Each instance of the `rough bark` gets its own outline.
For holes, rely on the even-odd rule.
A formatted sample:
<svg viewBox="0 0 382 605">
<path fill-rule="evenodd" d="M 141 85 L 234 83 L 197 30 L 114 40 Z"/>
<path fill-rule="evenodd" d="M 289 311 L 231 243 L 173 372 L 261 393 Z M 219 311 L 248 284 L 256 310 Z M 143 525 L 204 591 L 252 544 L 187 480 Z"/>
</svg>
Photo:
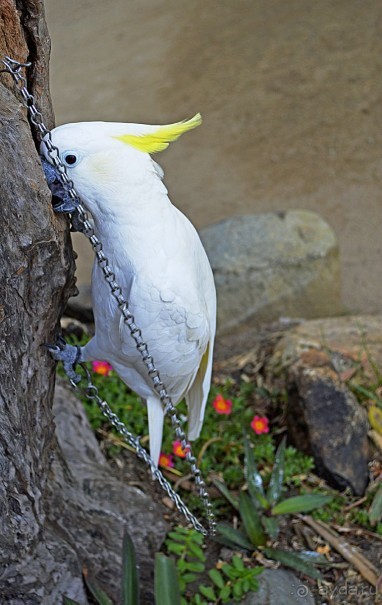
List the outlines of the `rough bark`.
<svg viewBox="0 0 382 605">
<path fill-rule="evenodd" d="M 58 321 L 68 297 L 73 291 L 74 264 L 66 219 L 53 214 L 50 194 L 46 185 L 26 114 L 9 75 L 1 74 L 0 90 L 0 222 L 2 229 L 0 248 L 0 464 L 1 472 L 0 497 L 0 602 L 40 603 L 41 596 L 36 585 L 28 588 L 20 573 L 22 566 L 46 541 L 43 531 L 45 520 L 44 500 L 48 471 L 55 446 L 52 406 L 54 383 L 54 366 L 42 344 L 53 340 L 57 331 Z M 7 54 L 20 61 L 39 58 L 28 76 L 28 85 L 50 124 L 53 116 L 49 100 L 47 81 L 47 61 L 49 53 L 49 41 L 44 23 L 42 3 L 37 0 L 15 4 L 12 0 L 3 0 L 1 4 L 0 25 L 0 56 Z"/>
<path fill-rule="evenodd" d="M 87 444 L 84 450 L 94 458 L 81 466 L 73 462 L 63 436 L 68 426 L 68 417 L 59 413 L 57 422 L 61 431 L 61 440 L 57 441 L 52 409 L 54 386 L 54 364 L 42 344 L 56 340 L 60 316 L 68 298 L 74 292 L 74 263 L 67 218 L 53 214 L 50 194 L 44 179 L 35 143 L 25 110 L 9 75 L 0 73 L 0 223 L 2 230 L 0 245 L 0 604 L 56 605 L 62 602 L 62 595 L 66 594 L 84 605 L 88 603 L 82 581 L 82 565 L 99 572 L 116 597 L 120 563 L 119 555 L 126 518 L 124 509 L 129 502 L 127 524 L 133 532 L 137 525 L 137 509 L 129 504 L 135 500 L 140 511 L 150 510 L 149 503 L 114 480 L 102 457 L 97 459 L 96 446 Z M 46 125 L 51 128 L 54 119 L 49 96 L 48 79 L 49 39 L 44 18 L 44 9 L 42 0 L 0 0 L 0 57 L 7 55 L 21 61 L 33 60 L 33 65 L 27 72 L 28 87 L 43 113 Z M 146 537 L 138 540 L 138 550 L 146 559 L 158 546 L 159 536 L 149 538 L 152 527 L 145 527 Z M 158 525 L 164 532 L 164 524 L 150 516 L 146 518 L 147 525 Z M 91 439 L 86 430 L 74 440 Z M 61 400 L 67 401 L 69 396 L 61 394 Z M 104 493 L 114 496 L 110 502 Z"/>
</svg>

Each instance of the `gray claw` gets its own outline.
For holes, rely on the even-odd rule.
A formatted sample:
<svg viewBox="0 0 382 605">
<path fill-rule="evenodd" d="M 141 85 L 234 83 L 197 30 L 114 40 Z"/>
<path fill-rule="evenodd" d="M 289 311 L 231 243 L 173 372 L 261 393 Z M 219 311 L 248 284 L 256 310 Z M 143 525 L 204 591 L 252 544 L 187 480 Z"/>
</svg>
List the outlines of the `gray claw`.
<svg viewBox="0 0 382 605">
<path fill-rule="evenodd" d="M 74 368 L 76 364 L 80 362 L 81 358 L 81 347 L 77 346 L 69 345 L 60 337 L 57 342 L 57 344 L 46 344 L 45 346 L 56 361 L 61 361 L 65 372 L 70 380 L 76 384 L 81 381 L 81 376 L 75 372 Z"/>
</svg>

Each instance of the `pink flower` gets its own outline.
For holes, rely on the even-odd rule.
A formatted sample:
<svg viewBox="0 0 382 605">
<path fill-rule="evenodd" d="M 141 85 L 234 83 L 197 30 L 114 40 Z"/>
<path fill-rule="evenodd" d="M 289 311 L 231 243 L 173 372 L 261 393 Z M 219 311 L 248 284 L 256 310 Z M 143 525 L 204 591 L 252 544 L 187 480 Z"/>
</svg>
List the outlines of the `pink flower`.
<svg viewBox="0 0 382 605">
<path fill-rule="evenodd" d="M 256 434 L 268 433 L 269 431 L 269 421 L 267 417 L 254 416 L 254 417 L 250 424 L 251 428 L 253 429 Z"/>
<path fill-rule="evenodd" d="M 183 449 L 182 445 L 180 441 L 176 441 L 172 443 L 173 447 L 173 453 L 177 456 L 181 458 L 185 458 L 187 453 L 189 450 L 189 448 Z"/>
<path fill-rule="evenodd" d="M 108 362 L 104 361 L 94 361 L 93 360 L 92 365 L 93 372 L 104 376 L 108 376 L 109 374 L 113 369 L 111 365 Z"/>
<path fill-rule="evenodd" d="M 162 452 L 160 453 L 159 462 L 159 466 L 170 468 L 174 467 L 174 463 L 173 456 L 172 454 L 166 454 Z"/>
<path fill-rule="evenodd" d="M 232 402 L 230 399 L 226 399 L 220 394 L 218 394 L 213 401 L 212 404 L 215 410 L 218 414 L 227 415 L 231 414 L 232 410 Z"/>
</svg>

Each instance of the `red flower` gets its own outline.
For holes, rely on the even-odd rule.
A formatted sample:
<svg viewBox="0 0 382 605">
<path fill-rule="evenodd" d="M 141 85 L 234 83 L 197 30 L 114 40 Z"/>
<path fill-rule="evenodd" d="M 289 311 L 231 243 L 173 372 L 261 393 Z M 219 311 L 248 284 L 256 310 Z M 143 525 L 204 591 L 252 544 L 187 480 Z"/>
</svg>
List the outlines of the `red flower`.
<svg viewBox="0 0 382 605">
<path fill-rule="evenodd" d="M 226 399 L 220 394 L 218 394 L 213 401 L 212 404 L 215 410 L 218 414 L 227 415 L 231 414 L 232 410 L 232 402 L 230 399 Z"/>
<path fill-rule="evenodd" d="M 108 362 L 104 361 L 94 361 L 93 360 L 92 365 L 93 372 L 104 376 L 108 376 L 109 374 L 113 369 L 111 365 Z"/>
<path fill-rule="evenodd" d="M 180 441 L 176 441 L 172 443 L 173 447 L 173 453 L 177 456 L 181 458 L 185 458 L 187 453 L 189 450 L 189 448 L 183 449 L 182 445 Z"/>
<path fill-rule="evenodd" d="M 172 454 L 166 454 L 162 452 L 160 453 L 159 462 L 159 466 L 170 468 L 174 467 L 174 462 Z"/>
<path fill-rule="evenodd" d="M 267 417 L 254 416 L 254 417 L 250 424 L 251 428 L 253 429 L 256 434 L 268 433 L 269 431 L 269 422 Z"/>
</svg>

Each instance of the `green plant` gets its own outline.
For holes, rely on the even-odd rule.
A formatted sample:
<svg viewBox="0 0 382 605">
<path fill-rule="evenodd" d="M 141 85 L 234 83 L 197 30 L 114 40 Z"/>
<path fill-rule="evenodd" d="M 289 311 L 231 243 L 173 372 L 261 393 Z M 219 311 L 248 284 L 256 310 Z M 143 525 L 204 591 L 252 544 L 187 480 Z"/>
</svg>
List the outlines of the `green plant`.
<svg viewBox="0 0 382 605">
<path fill-rule="evenodd" d="M 189 594 L 189 585 L 199 580 L 206 571 L 206 557 L 203 550 L 203 536 L 195 530 L 179 526 L 169 533 L 165 543 L 168 551 L 175 555 L 180 589 L 182 594 L 181 605 L 188 603 L 192 605 L 206 605 L 210 602 L 217 604 L 240 600 L 249 590 L 256 591 L 258 587 L 257 577 L 263 568 L 245 565 L 241 557 L 234 554 L 230 562 L 226 562 L 219 565 L 219 569 L 213 568 L 207 572 L 207 576 L 210 580 L 209 584 L 203 583 L 199 585 L 198 592 L 193 595 Z"/>
<path fill-rule="evenodd" d="M 181 605 L 181 595 L 177 572 L 174 562 L 170 557 L 166 557 L 163 553 L 157 553 L 155 560 L 155 578 L 154 582 L 155 586 L 155 601 L 157 605 Z"/>
<path fill-rule="evenodd" d="M 247 592 L 251 591 L 255 592 L 259 589 L 258 576 L 262 572 L 262 567 L 250 567 L 245 565 L 242 558 L 237 555 L 233 555 L 231 561 L 221 565 L 220 569 L 211 569 L 208 574 L 214 586 L 200 585 L 199 592 L 210 601 L 217 604 L 222 603 L 227 603 L 233 600 L 240 601 Z M 204 604 L 202 601 L 195 601 L 195 605 Z"/>
<path fill-rule="evenodd" d="M 378 524 L 382 519 L 382 485 L 380 485 L 375 494 L 373 498 L 371 506 L 369 512 L 369 520 L 371 525 L 374 526 Z"/>
<path fill-rule="evenodd" d="M 332 496 L 321 494 L 309 494 L 294 496 L 285 499 L 281 499 L 283 489 L 285 469 L 285 439 L 282 440 L 277 450 L 267 490 L 265 490 L 263 479 L 258 470 L 256 465 L 253 451 L 246 437 L 244 443 L 245 451 L 245 475 L 247 483 L 247 491 L 240 490 L 239 500 L 230 494 L 225 485 L 218 481 L 214 481 L 215 485 L 236 509 L 239 513 L 242 523 L 240 531 L 224 524 L 218 524 L 219 535 L 218 540 L 232 548 L 239 547 L 251 551 L 257 548 L 262 548 L 268 557 L 278 560 L 288 566 L 301 571 L 314 578 L 320 577 L 319 573 L 309 561 L 297 554 L 265 547 L 277 538 L 279 531 L 279 518 L 284 515 L 309 512 L 328 503 L 332 500 Z"/>
<path fill-rule="evenodd" d="M 204 539 L 202 534 L 192 529 L 187 529 L 181 526 L 177 526 L 168 535 L 165 544 L 168 552 L 176 556 L 176 565 L 179 577 L 179 583 L 182 594 L 185 592 L 187 585 L 195 581 L 201 573 L 205 572 L 205 566 L 206 558 L 202 548 Z"/>
</svg>

